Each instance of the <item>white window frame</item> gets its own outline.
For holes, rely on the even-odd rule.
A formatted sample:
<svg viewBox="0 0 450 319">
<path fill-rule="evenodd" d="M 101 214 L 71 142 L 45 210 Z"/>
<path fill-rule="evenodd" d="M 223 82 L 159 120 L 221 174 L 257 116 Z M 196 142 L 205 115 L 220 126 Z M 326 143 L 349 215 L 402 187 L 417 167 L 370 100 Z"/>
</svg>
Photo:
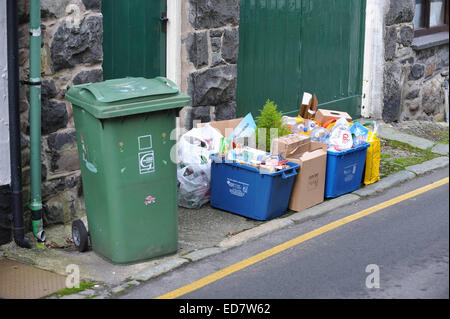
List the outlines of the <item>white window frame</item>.
<svg viewBox="0 0 450 319">
<path fill-rule="evenodd" d="M 182 7 L 181 0 L 167 0 L 167 18 L 168 16 L 167 28 L 166 51 L 167 49 L 166 60 L 166 76 L 180 87 L 181 87 L 181 19 L 182 13 L 181 11 Z"/>
</svg>

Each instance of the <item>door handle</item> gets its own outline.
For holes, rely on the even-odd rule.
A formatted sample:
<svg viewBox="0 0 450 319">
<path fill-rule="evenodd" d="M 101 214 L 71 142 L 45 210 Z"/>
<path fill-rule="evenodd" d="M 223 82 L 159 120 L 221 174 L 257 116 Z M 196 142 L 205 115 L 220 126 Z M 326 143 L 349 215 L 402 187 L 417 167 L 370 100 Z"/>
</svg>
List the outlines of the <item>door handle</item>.
<svg viewBox="0 0 450 319">
<path fill-rule="evenodd" d="M 160 16 L 160 21 L 162 24 L 162 32 L 165 33 L 167 32 L 167 23 L 169 20 L 167 16 L 167 13 L 165 12 L 163 12 L 161 18 Z"/>
</svg>

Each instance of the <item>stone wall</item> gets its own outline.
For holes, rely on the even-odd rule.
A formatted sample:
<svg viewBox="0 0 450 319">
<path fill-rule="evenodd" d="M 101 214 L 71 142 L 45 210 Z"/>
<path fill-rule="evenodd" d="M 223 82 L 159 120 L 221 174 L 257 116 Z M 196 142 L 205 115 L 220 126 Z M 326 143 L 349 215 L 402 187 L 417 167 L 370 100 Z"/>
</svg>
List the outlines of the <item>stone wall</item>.
<svg viewBox="0 0 450 319">
<path fill-rule="evenodd" d="M 6 244 L 11 241 L 12 237 L 12 216 L 10 206 L 11 208 L 11 191 L 9 185 L 0 185 L 0 245 Z"/>
<path fill-rule="evenodd" d="M 203 122 L 235 118 L 236 112 L 236 103 L 235 98 L 237 82 L 237 65 L 239 42 L 239 0 L 183 0 L 182 7 L 182 32 L 181 36 L 182 46 L 182 78 L 181 89 L 192 97 L 192 105 L 184 109 L 182 113 L 182 124 L 187 129 L 191 129 L 194 121 L 199 121 Z"/>
<path fill-rule="evenodd" d="M 76 142 L 76 138 L 71 106 L 64 98 L 69 85 L 102 81 L 102 42 L 103 34 L 101 8 L 101 0 L 41 0 L 42 60 L 42 188 L 44 211 L 44 226 L 69 222 L 84 212 L 84 203 Z M 185 108 L 182 113 L 184 128 L 191 129 L 193 120 L 202 121 L 220 120 L 234 118 L 236 110 L 235 96 L 237 79 L 239 0 L 182 0 L 181 57 L 181 91 L 192 95 L 192 106 Z M 24 192 L 24 202 L 29 202 L 30 165 L 29 120 L 29 94 L 27 86 L 21 86 L 20 101 L 22 141 L 22 157 Z M 21 79 L 27 79 L 29 70 L 29 0 L 19 0 L 19 59 Z M 30 228 L 30 213 L 25 205 L 25 216 L 26 227 Z"/>
<path fill-rule="evenodd" d="M 384 19 L 385 37 L 384 97 L 382 118 L 387 122 L 409 120 L 444 120 L 445 107 L 444 92 L 441 88 L 443 81 L 448 80 L 449 60 L 449 44 L 445 44 L 419 50 L 414 45 L 414 28 L 413 23 L 415 4 L 415 0 L 391 0 Z"/>
<path fill-rule="evenodd" d="M 44 209 L 44 225 L 69 222 L 78 216 L 83 214 L 84 202 L 82 197 L 81 180 L 75 133 L 71 104 L 63 100 L 69 85 L 101 81 L 102 77 L 101 65 L 103 57 L 102 43 L 103 33 L 100 0 L 41 0 L 42 60 L 42 190 Z M 30 167 L 29 116 L 30 105 L 28 87 L 22 85 L 20 91 L 20 101 L 22 144 L 22 157 L 24 192 L 24 201 L 29 202 Z M 19 0 L 19 51 L 20 79 L 25 80 L 29 78 L 29 1 Z M 30 213 L 26 208 L 25 217 L 26 227 L 30 228 Z"/>
</svg>

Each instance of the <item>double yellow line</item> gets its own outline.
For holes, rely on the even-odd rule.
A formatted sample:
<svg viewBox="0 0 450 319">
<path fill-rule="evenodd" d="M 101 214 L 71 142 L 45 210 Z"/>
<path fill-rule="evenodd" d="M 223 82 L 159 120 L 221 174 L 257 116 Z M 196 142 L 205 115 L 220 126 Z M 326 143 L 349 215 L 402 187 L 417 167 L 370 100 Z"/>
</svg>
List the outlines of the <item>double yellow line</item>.
<svg viewBox="0 0 450 319">
<path fill-rule="evenodd" d="M 450 181 L 448 177 L 436 182 L 399 196 L 392 199 L 333 222 L 309 232 L 272 248 L 220 270 L 214 273 L 182 287 L 155 298 L 158 299 L 172 299 L 177 298 L 214 282 L 227 276 L 243 269 L 304 242 L 349 223 L 406 200 L 446 184 Z"/>
</svg>

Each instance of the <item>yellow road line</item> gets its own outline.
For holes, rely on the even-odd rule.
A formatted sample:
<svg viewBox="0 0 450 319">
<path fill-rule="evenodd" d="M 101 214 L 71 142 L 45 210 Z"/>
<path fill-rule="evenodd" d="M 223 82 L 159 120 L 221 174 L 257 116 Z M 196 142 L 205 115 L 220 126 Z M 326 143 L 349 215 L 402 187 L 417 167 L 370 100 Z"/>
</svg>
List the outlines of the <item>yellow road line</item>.
<svg viewBox="0 0 450 319">
<path fill-rule="evenodd" d="M 411 198 L 436 188 L 446 184 L 450 181 L 448 177 L 423 187 L 417 189 L 366 209 L 359 212 L 333 222 L 309 232 L 258 254 L 227 267 L 214 273 L 182 287 L 160 296 L 155 299 L 172 299 L 177 298 L 207 285 L 254 264 L 286 250 L 325 233 L 351 222 L 374 213 L 390 206 L 394 205 Z"/>
</svg>

